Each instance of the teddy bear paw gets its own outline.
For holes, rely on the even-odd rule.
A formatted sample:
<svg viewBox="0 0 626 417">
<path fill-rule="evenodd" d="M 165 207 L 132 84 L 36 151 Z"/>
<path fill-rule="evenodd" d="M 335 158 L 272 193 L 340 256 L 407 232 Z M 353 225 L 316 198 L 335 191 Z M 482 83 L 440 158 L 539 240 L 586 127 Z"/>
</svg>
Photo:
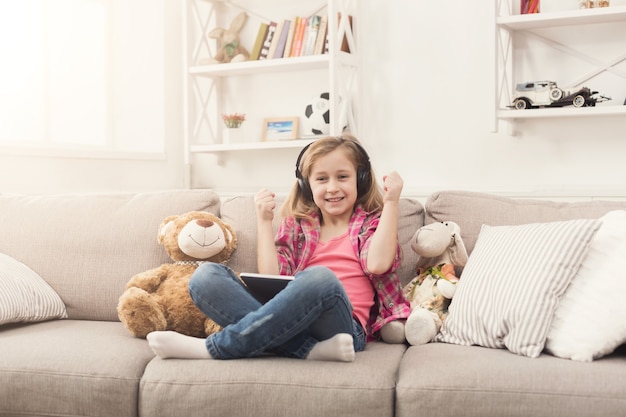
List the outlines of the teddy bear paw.
<svg viewBox="0 0 626 417">
<path fill-rule="evenodd" d="M 438 320 L 432 313 L 425 309 L 419 308 L 413 310 L 406 322 L 405 326 L 406 338 L 409 344 L 414 345 L 420 345 L 428 343 L 434 338 L 439 330 L 440 326 L 438 326 Z"/>
</svg>

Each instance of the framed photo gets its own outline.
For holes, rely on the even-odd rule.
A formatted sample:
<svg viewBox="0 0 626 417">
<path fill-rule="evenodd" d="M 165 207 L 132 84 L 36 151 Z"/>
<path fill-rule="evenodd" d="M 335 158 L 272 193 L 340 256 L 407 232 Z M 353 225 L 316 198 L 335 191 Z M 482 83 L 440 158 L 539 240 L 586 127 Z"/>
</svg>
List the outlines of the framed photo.
<svg viewBox="0 0 626 417">
<path fill-rule="evenodd" d="M 298 133 L 298 117 L 280 117 L 276 118 L 265 118 L 263 124 L 263 132 L 262 141 L 291 140 L 296 138 Z"/>
</svg>

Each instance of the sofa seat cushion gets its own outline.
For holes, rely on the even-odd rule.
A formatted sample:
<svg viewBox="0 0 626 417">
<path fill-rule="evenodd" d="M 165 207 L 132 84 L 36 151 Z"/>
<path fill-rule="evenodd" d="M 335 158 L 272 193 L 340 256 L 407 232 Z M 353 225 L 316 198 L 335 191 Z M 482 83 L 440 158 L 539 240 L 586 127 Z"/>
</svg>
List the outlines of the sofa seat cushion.
<svg viewBox="0 0 626 417">
<path fill-rule="evenodd" d="M 171 261 L 162 246 L 157 243 L 158 226 L 165 217 L 194 210 L 208 211 L 219 215 L 219 197 L 212 190 L 173 190 L 169 191 L 138 193 L 32 196 L 0 194 L 0 252 L 19 260 L 37 273 L 54 289 L 64 302 L 70 319 L 105 320 L 118 321 L 116 306 L 125 285 L 135 274 Z"/>
<path fill-rule="evenodd" d="M 591 363 L 570 361 L 543 354 L 538 358 L 529 358 L 511 353 L 506 350 L 438 343 L 410 347 L 400 362 L 397 389 L 397 417 L 429 416 L 500 417 L 523 417 L 534 416 L 569 417 L 622 416 L 626 407 L 626 357 L 623 352 L 611 355 Z"/>
<path fill-rule="evenodd" d="M 139 381 L 146 365 L 154 356 L 145 340 L 130 337 L 120 322 L 60 320 L 30 324 L 8 325 L 0 329 L 0 416 L 44 416 L 120 417 L 137 415 Z"/>
<path fill-rule="evenodd" d="M 289 417 L 338 416 L 380 417 L 393 415 L 397 366 L 406 348 L 402 345 L 391 345 L 380 342 L 371 342 L 364 351 L 357 353 L 355 362 L 349 363 L 312 361 L 273 357 L 230 360 L 164 360 L 157 358 L 150 362 L 141 381 L 139 414 L 154 417 L 184 416 L 188 417 L 212 415 L 221 416 Z"/>
</svg>

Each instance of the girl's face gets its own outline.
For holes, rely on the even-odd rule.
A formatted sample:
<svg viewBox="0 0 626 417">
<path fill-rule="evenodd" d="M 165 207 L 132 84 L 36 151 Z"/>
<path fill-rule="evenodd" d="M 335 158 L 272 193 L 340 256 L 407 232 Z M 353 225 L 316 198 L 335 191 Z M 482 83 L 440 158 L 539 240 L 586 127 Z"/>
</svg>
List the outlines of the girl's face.
<svg viewBox="0 0 626 417">
<path fill-rule="evenodd" d="M 349 220 L 358 196 L 357 189 L 357 181 L 356 168 L 352 162 L 347 156 L 344 150 L 339 148 L 325 155 L 318 158 L 311 168 L 311 173 L 308 179 L 312 192 L 314 202 L 321 211 L 324 220 Z"/>
</svg>

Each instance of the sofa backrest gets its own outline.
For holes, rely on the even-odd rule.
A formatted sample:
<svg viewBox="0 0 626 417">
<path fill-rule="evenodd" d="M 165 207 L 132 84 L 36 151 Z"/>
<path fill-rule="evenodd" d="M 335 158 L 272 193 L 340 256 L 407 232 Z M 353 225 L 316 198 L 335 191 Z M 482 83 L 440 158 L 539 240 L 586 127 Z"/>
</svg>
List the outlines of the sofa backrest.
<svg viewBox="0 0 626 417">
<path fill-rule="evenodd" d="M 612 210 L 626 210 L 626 202 L 593 200 L 576 202 L 559 202 L 534 199 L 512 198 L 477 192 L 461 191 L 440 191 L 429 196 L 425 203 L 425 223 L 445 221 L 453 221 L 460 225 L 463 241 L 469 254 L 473 249 L 482 225 L 485 224 L 494 226 L 505 225 L 517 225 L 531 223 L 538 223 L 586 218 L 598 218 Z"/>
<path fill-rule="evenodd" d="M 166 216 L 197 210 L 219 214 L 220 198 L 211 190 L 174 190 L 170 191 L 130 194 L 108 194 L 33 196 L 0 194 L 0 253 L 4 253 L 27 265 L 45 279 L 60 296 L 66 305 L 69 318 L 114 321 L 118 320 L 116 310 L 118 299 L 124 290 L 125 285 L 133 275 L 171 261 L 162 246 L 157 243 L 157 234 L 160 223 Z"/>
<path fill-rule="evenodd" d="M 238 248 L 232 255 L 229 265 L 235 272 L 257 272 L 256 254 L 257 236 L 257 229 L 255 209 L 253 196 L 237 196 L 223 200 L 220 211 L 222 219 L 232 226 L 238 238 Z M 410 240 L 417 229 L 423 225 L 424 217 L 424 209 L 421 203 L 414 199 L 403 198 L 400 202 L 399 229 L 399 240 L 403 250 L 403 261 L 398 273 L 404 285 L 415 275 L 415 268 L 417 260 L 417 256 L 410 247 Z M 277 231 L 280 220 L 277 215 L 274 220 L 274 232 Z M 277 198 L 277 212 L 284 199 Z"/>
</svg>

